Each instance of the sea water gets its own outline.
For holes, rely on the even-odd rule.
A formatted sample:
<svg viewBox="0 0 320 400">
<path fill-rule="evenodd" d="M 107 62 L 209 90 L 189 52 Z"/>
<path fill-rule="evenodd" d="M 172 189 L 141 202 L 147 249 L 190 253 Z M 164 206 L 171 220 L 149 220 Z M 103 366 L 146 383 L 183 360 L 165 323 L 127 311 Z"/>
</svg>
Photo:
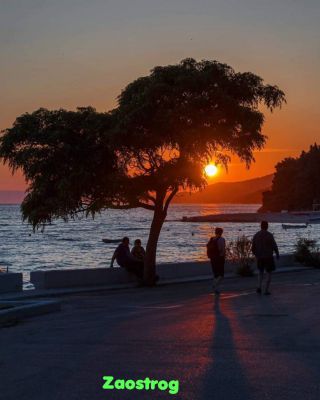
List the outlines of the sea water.
<svg viewBox="0 0 320 400">
<path fill-rule="evenodd" d="M 101 242 L 103 238 L 120 240 L 124 236 L 129 236 L 132 244 L 136 238 L 140 238 L 145 247 L 147 239 L 152 216 L 152 212 L 143 209 L 121 210 L 106 210 L 99 214 L 94 219 L 90 218 L 66 222 L 60 221 L 54 221 L 52 225 L 46 226 L 43 233 L 39 230 L 34 233 L 31 226 L 22 222 L 19 205 L 0 205 L 0 268 L 14 272 L 22 272 L 27 286 L 30 279 L 29 275 L 30 271 L 66 268 L 95 268 L 108 267 L 115 247 L 115 243 L 108 244 Z M 161 263 L 206 260 L 206 244 L 214 229 L 214 223 L 181 222 L 182 216 L 190 216 L 223 213 L 254 212 L 259 208 L 258 204 L 243 205 L 239 204 L 180 204 L 171 206 L 159 240 L 157 262 Z M 311 226 L 306 229 L 297 229 L 283 230 L 281 223 L 272 223 L 269 230 L 274 234 L 282 253 L 293 253 L 294 245 L 300 236 L 320 239 L 320 224 Z M 218 223 L 224 230 L 224 235 L 227 241 L 233 240 L 244 234 L 251 238 L 259 228 L 258 223 Z"/>
</svg>

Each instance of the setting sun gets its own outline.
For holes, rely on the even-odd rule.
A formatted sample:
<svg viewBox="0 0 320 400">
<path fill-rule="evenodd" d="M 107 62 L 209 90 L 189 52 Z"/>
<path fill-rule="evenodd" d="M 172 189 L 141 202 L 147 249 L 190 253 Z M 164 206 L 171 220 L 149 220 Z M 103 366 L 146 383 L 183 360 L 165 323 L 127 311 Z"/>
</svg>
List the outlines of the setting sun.
<svg viewBox="0 0 320 400">
<path fill-rule="evenodd" d="M 212 164 L 208 164 L 205 168 L 205 173 L 208 177 L 212 177 L 216 175 L 218 171 L 218 169 L 216 165 Z"/>
</svg>

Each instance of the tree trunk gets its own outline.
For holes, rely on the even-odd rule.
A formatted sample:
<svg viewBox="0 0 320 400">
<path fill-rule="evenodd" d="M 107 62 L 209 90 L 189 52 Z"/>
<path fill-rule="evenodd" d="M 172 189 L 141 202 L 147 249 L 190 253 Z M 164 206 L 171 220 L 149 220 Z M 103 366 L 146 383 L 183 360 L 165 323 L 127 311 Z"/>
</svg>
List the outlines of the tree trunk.
<svg viewBox="0 0 320 400">
<path fill-rule="evenodd" d="M 151 286 L 155 286 L 156 268 L 156 256 L 158 240 L 160 235 L 161 230 L 167 214 L 166 210 L 163 210 L 163 205 L 161 201 L 161 205 L 157 205 L 155 209 L 151 226 L 148 240 L 146 248 L 146 253 L 144 265 L 144 280 L 146 285 Z"/>
</svg>

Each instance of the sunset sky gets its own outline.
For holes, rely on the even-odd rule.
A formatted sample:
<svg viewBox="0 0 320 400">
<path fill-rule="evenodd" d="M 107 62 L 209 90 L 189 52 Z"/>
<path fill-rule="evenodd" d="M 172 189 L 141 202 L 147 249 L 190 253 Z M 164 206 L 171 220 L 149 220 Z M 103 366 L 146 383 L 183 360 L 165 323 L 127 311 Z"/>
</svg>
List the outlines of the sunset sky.
<svg viewBox="0 0 320 400">
<path fill-rule="evenodd" d="M 276 84 L 286 93 L 288 104 L 273 114 L 267 113 L 264 132 L 269 138 L 266 148 L 256 155 L 256 162 L 249 171 L 235 159 L 230 166 L 229 173 L 220 172 L 211 182 L 241 180 L 273 173 L 275 163 L 286 156 L 296 155 L 316 141 L 320 142 L 320 113 L 319 108 L 320 86 L 320 0 L 314 0 L 94 0 L 0 0 L 0 110 L 0 130 L 10 126 L 17 116 L 25 112 L 31 112 L 40 107 L 73 109 L 77 106 L 91 105 L 100 110 L 108 110 L 116 105 L 116 97 L 124 86 L 137 77 L 147 74 L 153 66 L 179 62 L 182 58 L 213 59 L 227 63 L 240 71 L 251 71 L 263 77 L 269 84 Z M 26 187 L 20 175 L 12 177 L 7 168 L 0 165 L 0 190 L 18 190 Z"/>
</svg>

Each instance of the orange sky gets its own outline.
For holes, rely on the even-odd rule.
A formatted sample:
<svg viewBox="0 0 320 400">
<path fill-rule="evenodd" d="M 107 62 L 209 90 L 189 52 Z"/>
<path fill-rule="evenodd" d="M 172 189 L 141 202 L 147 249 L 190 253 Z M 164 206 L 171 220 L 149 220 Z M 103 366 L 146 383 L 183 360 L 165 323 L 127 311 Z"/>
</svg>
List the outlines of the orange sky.
<svg viewBox="0 0 320 400">
<path fill-rule="evenodd" d="M 186 57 L 213 59 L 230 64 L 238 71 L 251 71 L 263 77 L 267 83 L 276 84 L 286 93 L 288 104 L 271 114 L 267 112 L 264 132 L 269 138 L 266 148 L 261 152 L 255 154 L 256 162 L 249 171 L 237 160 L 233 160 L 227 175 L 223 170 L 209 182 L 243 180 L 272 173 L 276 162 L 287 156 L 295 156 L 319 139 L 320 114 L 318 103 L 320 92 L 320 31 L 318 22 L 320 17 L 320 3 L 315 0 L 300 2 L 292 0 L 224 0 L 173 1 L 138 0 L 134 2 L 127 0 L 104 2 L 93 0 L 43 2 L 29 0 L 25 2 L 8 2 L 1 6 L 0 21 L 0 52 L 2 56 L 0 67 L 1 90 L 0 103 L 0 130 L 9 127 L 17 116 L 24 112 L 31 112 L 40 107 L 73 109 L 77 106 L 91 105 L 102 111 L 116 106 L 116 97 L 124 86 L 134 79 L 147 73 L 154 66 L 177 62 Z M 0 165 L 0 190 L 18 190 L 26 187 L 20 174 L 12 177 L 7 168 Z"/>
</svg>

